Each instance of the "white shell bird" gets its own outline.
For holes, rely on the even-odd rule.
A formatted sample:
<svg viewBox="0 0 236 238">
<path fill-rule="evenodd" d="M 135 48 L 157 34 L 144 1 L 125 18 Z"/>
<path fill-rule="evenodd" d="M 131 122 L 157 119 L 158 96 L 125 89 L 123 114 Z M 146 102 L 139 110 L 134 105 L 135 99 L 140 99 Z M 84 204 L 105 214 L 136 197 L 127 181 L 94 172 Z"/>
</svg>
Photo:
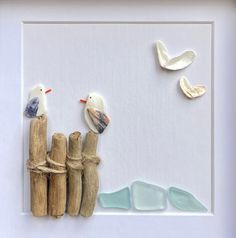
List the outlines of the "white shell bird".
<svg viewBox="0 0 236 238">
<path fill-rule="evenodd" d="M 31 90 L 29 94 L 28 102 L 25 109 L 24 113 L 26 117 L 32 118 L 36 117 L 41 116 L 47 112 L 46 98 L 46 94 L 52 91 L 50 90 L 52 89 L 45 90 L 45 87 L 41 84 L 40 84 L 31 89 Z"/>
<path fill-rule="evenodd" d="M 80 99 L 80 102 L 85 103 L 87 103 L 85 105 L 84 114 L 85 120 L 89 128 L 96 133 L 100 133 L 99 134 L 103 133 L 103 132 L 109 123 L 110 121 L 109 117 L 105 114 L 104 109 L 104 102 L 101 96 L 96 93 L 90 93 L 87 99 L 88 100 Z"/>
<path fill-rule="evenodd" d="M 193 99 L 201 96 L 205 94 L 206 92 L 206 87 L 203 85 L 198 85 L 192 86 L 188 80 L 187 77 L 183 76 L 182 76 L 180 80 L 180 87 L 185 95 L 187 97 L 191 99 Z"/>
<path fill-rule="evenodd" d="M 193 62 L 196 56 L 196 54 L 195 52 L 191 50 L 183 52 L 181 55 L 174 57 L 171 58 L 168 54 L 167 48 L 166 47 L 162 41 L 157 41 L 156 45 L 158 56 L 159 62 L 161 67 L 166 69 L 174 71 L 186 68 L 188 66 Z"/>
</svg>

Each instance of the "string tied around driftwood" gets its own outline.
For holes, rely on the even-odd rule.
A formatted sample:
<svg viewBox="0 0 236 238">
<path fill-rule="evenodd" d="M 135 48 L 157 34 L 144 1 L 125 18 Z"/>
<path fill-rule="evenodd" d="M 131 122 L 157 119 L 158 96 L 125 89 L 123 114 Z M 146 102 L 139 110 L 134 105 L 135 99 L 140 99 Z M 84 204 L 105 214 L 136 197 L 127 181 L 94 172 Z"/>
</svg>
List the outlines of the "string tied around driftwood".
<svg viewBox="0 0 236 238">
<path fill-rule="evenodd" d="M 44 161 L 37 163 L 32 162 L 34 161 L 28 160 L 27 161 L 27 165 L 28 171 L 29 169 L 31 173 L 32 172 L 42 174 L 52 173 L 53 174 L 63 174 L 67 172 L 65 168 L 65 165 L 63 164 L 58 163 L 50 159 L 51 158 L 47 155 L 46 161 Z M 51 168 L 47 167 L 47 163 L 54 165 L 55 168 Z"/>
<path fill-rule="evenodd" d="M 66 164 L 68 169 L 77 170 L 79 170 L 77 171 L 83 170 L 82 160 L 82 156 L 75 157 L 68 155 L 67 156 L 67 160 Z"/>
<path fill-rule="evenodd" d="M 48 173 L 48 169 L 50 168 L 46 167 L 47 162 L 46 161 L 38 162 L 40 163 L 35 163 L 30 160 L 27 160 L 27 167 L 30 172 L 32 172 L 40 174 Z"/>
<path fill-rule="evenodd" d="M 95 155 L 88 155 L 84 153 L 82 155 L 83 159 L 83 163 L 92 163 L 96 165 L 99 165 L 100 161 L 101 161 L 99 157 Z"/>
<path fill-rule="evenodd" d="M 49 173 L 56 174 L 62 174 L 67 173 L 66 166 L 65 164 L 59 163 L 55 161 L 50 159 L 49 155 L 47 153 L 47 160 L 48 164 L 55 166 L 53 167 L 55 168 L 50 168 L 51 172 Z"/>
</svg>

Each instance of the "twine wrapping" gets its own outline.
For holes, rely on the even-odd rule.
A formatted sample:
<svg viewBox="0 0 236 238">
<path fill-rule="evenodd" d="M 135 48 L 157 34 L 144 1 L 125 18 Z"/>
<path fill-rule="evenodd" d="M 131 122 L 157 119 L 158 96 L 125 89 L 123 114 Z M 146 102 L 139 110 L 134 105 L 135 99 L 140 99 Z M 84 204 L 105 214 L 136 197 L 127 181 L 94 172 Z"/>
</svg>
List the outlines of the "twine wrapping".
<svg viewBox="0 0 236 238">
<path fill-rule="evenodd" d="M 82 153 L 83 161 L 83 163 L 92 163 L 96 165 L 99 165 L 100 161 L 101 161 L 99 157 L 95 155 L 89 155 Z"/>
<path fill-rule="evenodd" d="M 30 172 L 39 173 L 48 173 L 48 170 L 49 168 L 45 166 L 48 163 L 45 161 L 43 161 L 36 164 L 30 160 L 27 160 L 27 167 L 29 171 L 30 169 Z"/>
<path fill-rule="evenodd" d="M 54 133 L 52 137 L 51 146 L 51 151 L 48 155 L 47 160 L 48 163 L 50 168 L 58 170 L 57 171 L 57 173 L 50 173 L 48 191 L 48 214 L 51 216 L 58 218 L 64 215 L 66 206 L 66 184 L 67 180 L 66 167 L 66 153 L 67 139 L 65 135 L 61 133 Z"/>
<path fill-rule="evenodd" d="M 58 174 L 62 174 L 67 173 L 66 166 L 67 165 L 56 162 L 55 161 L 50 159 L 49 155 L 47 155 L 47 161 L 49 164 L 54 166 L 54 169 L 50 168 L 51 172 L 51 173 Z"/>
<path fill-rule="evenodd" d="M 47 151 L 47 116 L 43 115 L 42 117 L 38 117 L 34 118 L 30 121 L 29 136 L 29 146 L 28 150 L 29 156 L 28 160 L 26 162 L 25 166 L 27 165 L 29 173 L 30 171 L 30 209 L 33 216 L 40 217 L 47 215 L 48 205 L 48 201 L 47 197 L 48 193 L 48 184 L 47 173 L 45 173 L 47 169 L 46 157 Z"/>
<path fill-rule="evenodd" d="M 83 189 L 81 205 L 80 210 L 80 215 L 84 217 L 88 217 L 92 215 L 94 210 L 97 199 L 97 195 L 99 187 L 99 178 L 97 168 L 97 166 L 100 162 L 100 158 L 96 155 L 98 139 L 98 135 L 95 133 L 91 131 L 89 131 L 86 135 L 86 137 L 83 146 L 83 151 L 82 153 L 84 169 L 83 172 Z"/>
<path fill-rule="evenodd" d="M 63 164 L 58 163 L 50 159 L 49 155 L 47 155 L 46 161 L 44 161 L 37 163 L 37 164 L 31 161 L 32 160 L 27 160 L 27 167 L 30 172 L 42 174 L 52 173 L 53 174 L 62 174 L 67 173 L 67 170 L 64 168 L 67 167 Z M 55 166 L 54 167 L 56 168 L 50 168 L 46 166 L 47 164 L 48 163 Z"/>
<path fill-rule="evenodd" d="M 83 171 L 82 158 L 81 156 L 77 157 L 72 157 L 74 156 L 67 155 L 67 160 L 66 164 L 68 169 L 81 171 L 82 169 Z"/>
</svg>

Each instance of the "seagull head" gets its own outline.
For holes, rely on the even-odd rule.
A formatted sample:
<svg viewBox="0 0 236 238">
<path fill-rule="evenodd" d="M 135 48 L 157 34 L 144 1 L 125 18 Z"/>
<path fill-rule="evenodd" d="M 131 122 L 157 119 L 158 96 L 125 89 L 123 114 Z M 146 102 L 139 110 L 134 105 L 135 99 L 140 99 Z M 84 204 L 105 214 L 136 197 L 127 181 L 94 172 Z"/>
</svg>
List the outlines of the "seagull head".
<svg viewBox="0 0 236 238">
<path fill-rule="evenodd" d="M 82 103 L 85 103 L 87 107 L 89 107 L 96 108 L 97 106 L 98 105 L 103 104 L 103 100 L 101 96 L 96 93 L 90 93 L 87 98 L 88 99 L 80 99 L 81 104 Z"/>
<path fill-rule="evenodd" d="M 45 89 L 45 88 L 44 86 L 40 84 L 41 85 L 38 85 L 31 90 L 30 93 L 32 95 L 40 95 L 38 96 L 43 95 L 49 93 L 53 90 L 49 88 L 50 89 Z"/>
</svg>

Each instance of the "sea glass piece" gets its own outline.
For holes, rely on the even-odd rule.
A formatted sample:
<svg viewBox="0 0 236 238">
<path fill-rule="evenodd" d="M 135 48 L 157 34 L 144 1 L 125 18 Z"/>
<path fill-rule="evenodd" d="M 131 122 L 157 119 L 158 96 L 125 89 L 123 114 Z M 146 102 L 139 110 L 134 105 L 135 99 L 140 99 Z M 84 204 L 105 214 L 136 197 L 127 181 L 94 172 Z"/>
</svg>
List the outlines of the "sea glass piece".
<svg viewBox="0 0 236 238">
<path fill-rule="evenodd" d="M 131 208 L 130 193 L 130 191 L 128 187 L 126 187 L 118 191 L 110 193 L 100 193 L 98 197 L 99 202 L 102 208 L 112 208 L 125 209 L 127 210 Z"/>
<path fill-rule="evenodd" d="M 202 205 L 194 196 L 186 191 L 180 189 L 175 187 L 170 187 L 168 193 L 170 203 L 176 208 L 182 211 L 195 212 L 207 212 L 207 208 Z"/>
<path fill-rule="evenodd" d="M 35 97 L 30 100 L 29 101 L 26 106 L 25 111 L 24 113 L 26 117 L 31 118 L 33 118 L 37 116 L 38 107 L 39 103 L 39 98 L 37 97 Z"/>
<path fill-rule="evenodd" d="M 162 188 L 158 186 L 144 182 L 140 181 L 137 181 L 132 184 L 131 188 L 132 192 L 133 202 L 134 207 L 136 210 L 145 211 L 153 211 L 157 210 L 161 211 L 166 209 L 167 207 L 167 195 L 166 191 Z"/>
</svg>

